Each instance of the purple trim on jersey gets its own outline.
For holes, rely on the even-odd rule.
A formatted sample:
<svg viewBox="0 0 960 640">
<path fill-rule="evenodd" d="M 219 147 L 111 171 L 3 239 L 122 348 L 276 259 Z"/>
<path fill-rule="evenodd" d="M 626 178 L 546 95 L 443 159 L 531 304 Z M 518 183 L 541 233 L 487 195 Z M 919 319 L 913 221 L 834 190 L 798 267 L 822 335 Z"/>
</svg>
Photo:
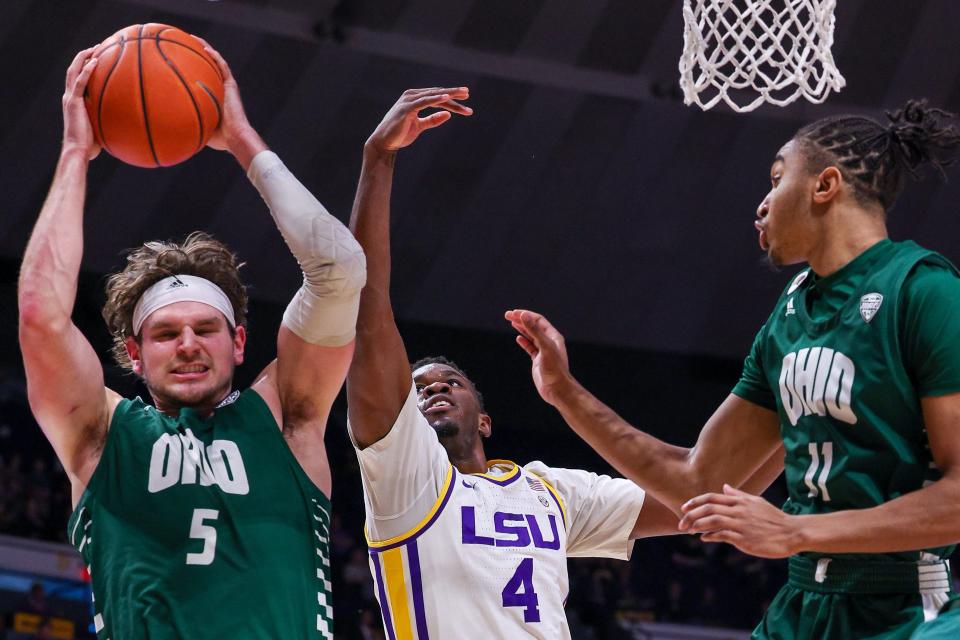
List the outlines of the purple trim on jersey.
<svg viewBox="0 0 960 640">
<path fill-rule="evenodd" d="M 417 545 L 415 539 L 407 545 L 407 552 L 414 606 L 414 610 L 419 640 L 428 640 L 428 633 L 424 606 L 421 573 L 419 557 Z"/>
<path fill-rule="evenodd" d="M 371 551 L 370 556 L 375 569 L 375 581 L 377 586 L 381 608 L 382 617 L 390 640 L 396 640 L 391 617 L 390 610 L 384 586 L 384 582 L 381 571 L 379 557 Z"/>
<path fill-rule="evenodd" d="M 505 480 L 500 480 L 482 475 L 478 474 L 469 474 L 473 477 L 478 479 L 482 479 L 501 486 L 506 486 L 518 480 L 523 474 L 522 470 L 518 467 L 517 472 L 514 476 Z"/>
<path fill-rule="evenodd" d="M 547 491 L 550 497 L 556 505 L 559 512 L 564 525 L 564 529 L 566 529 L 567 523 L 566 524 L 565 512 L 558 500 L 555 494 L 556 488 L 551 485 L 552 491 L 550 490 Z"/>
<path fill-rule="evenodd" d="M 415 540 L 421 535 L 429 529 L 438 518 L 449 501 L 455 487 L 458 475 L 457 471 L 455 467 L 451 467 L 452 474 L 451 479 L 446 492 L 440 504 L 429 521 L 420 528 L 414 535 L 389 545 L 374 548 L 370 547 L 371 554 L 384 552 L 409 543 Z"/>
</svg>

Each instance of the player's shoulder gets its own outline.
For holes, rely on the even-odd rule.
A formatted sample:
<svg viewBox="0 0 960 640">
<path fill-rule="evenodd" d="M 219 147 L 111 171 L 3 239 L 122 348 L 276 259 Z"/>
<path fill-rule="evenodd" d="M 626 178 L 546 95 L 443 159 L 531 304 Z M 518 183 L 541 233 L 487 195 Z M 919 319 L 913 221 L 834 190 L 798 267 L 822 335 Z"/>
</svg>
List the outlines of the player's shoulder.
<svg viewBox="0 0 960 640">
<path fill-rule="evenodd" d="M 887 257 L 877 266 L 879 271 L 886 270 L 893 274 L 904 274 L 904 282 L 908 283 L 919 275 L 924 276 L 934 274 L 947 278 L 955 278 L 960 276 L 956 266 L 947 258 L 939 252 L 922 246 L 911 240 L 890 243 Z"/>
<path fill-rule="evenodd" d="M 522 468 L 527 475 L 534 476 L 545 481 L 562 493 L 568 493 L 572 491 L 580 493 L 589 493 L 591 489 L 604 480 L 610 480 L 609 476 L 601 475 L 591 471 L 570 468 L 549 466 L 539 459 L 526 463 Z"/>
<path fill-rule="evenodd" d="M 582 469 L 558 467 L 552 467 L 537 459 L 523 466 L 528 482 L 537 481 L 541 482 L 560 499 L 566 510 L 576 514 L 586 507 L 588 511 L 597 506 L 603 512 L 614 505 L 631 504 L 642 504 L 645 493 L 643 489 L 630 480 Z"/>
<path fill-rule="evenodd" d="M 552 466 L 540 460 L 532 460 L 520 467 L 526 472 L 541 475 L 561 474 L 562 475 L 572 474 L 573 475 L 595 477 L 605 477 L 595 472 L 583 469 L 556 466 Z"/>
<path fill-rule="evenodd" d="M 960 295 L 960 272 L 953 263 L 940 254 L 932 251 L 923 250 L 922 254 L 917 255 L 908 265 L 907 272 L 903 277 L 903 283 L 901 293 L 901 299 L 909 305 L 918 300 L 924 304 L 942 300 L 952 302 Z"/>
<path fill-rule="evenodd" d="M 937 253 L 931 252 L 911 264 L 904 281 L 906 287 L 945 285 L 949 287 L 960 280 L 960 271 L 945 257 Z"/>
<path fill-rule="evenodd" d="M 523 471 L 537 475 L 546 475 L 552 469 L 542 461 L 538 460 L 534 460 L 520 466 Z"/>
<path fill-rule="evenodd" d="M 562 477 L 570 475 L 588 475 L 591 473 L 583 470 L 551 466 L 540 460 L 533 460 L 521 466 L 521 468 L 524 472 L 550 480 L 551 477 Z"/>
</svg>

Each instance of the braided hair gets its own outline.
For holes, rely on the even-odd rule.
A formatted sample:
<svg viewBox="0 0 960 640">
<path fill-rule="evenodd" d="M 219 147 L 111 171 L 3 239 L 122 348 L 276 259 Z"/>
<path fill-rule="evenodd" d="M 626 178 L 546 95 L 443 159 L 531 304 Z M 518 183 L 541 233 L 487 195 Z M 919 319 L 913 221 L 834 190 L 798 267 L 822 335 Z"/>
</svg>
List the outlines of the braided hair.
<svg viewBox="0 0 960 640">
<path fill-rule="evenodd" d="M 944 168 L 953 161 L 953 155 L 960 146 L 960 133 L 955 126 L 942 124 L 941 119 L 956 117 L 949 112 L 928 106 L 926 100 L 909 100 L 902 109 L 886 113 L 888 123 L 884 124 L 866 116 L 844 115 L 824 118 L 801 128 L 793 138 L 800 143 L 800 147 L 810 169 L 817 172 L 829 166 L 838 166 L 845 180 L 853 186 L 855 196 L 863 205 L 879 202 L 885 211 L 889 211 L 904 187 L 907 176 L 918 181 L 921 177 L 920 168 L 929 163 L 945 178 Z"/>
</svg>

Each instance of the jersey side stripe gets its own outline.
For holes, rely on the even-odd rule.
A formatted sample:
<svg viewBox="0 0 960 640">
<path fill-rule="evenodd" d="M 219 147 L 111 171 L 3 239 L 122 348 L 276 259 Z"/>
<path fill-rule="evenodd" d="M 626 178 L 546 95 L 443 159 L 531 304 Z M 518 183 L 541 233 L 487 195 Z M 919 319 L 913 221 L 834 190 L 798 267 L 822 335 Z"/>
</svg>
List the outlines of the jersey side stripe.
<svg viewBox="0 0 960 640">
<path fill-rule="evenodd" d="M 370 551 L 370 557 L 371 563 L 374 569 L 374 577 L 379 597 L 379 601 L 382 612 L 382 619 L 384 620 L 388 637 L 391 640 L 396 640 L 392 619 L 392 613 L 386 595 L 380 561 L 380 554 Z"/>
<path fill-rule="evenodd" d="M 411 586 L 417 630 L 418 640 L 428 640 L 428 635 L 424 605 L 422 581 L 418 549 L 416 540 L 411 540 L 407 546 L 407 555 L 409 566 Z"/>
<path fill-rule="evenodd" d="M 382 541 L 371 540 L 367 526 L 364 531 L 368 546 L 373 550 L 382 551 L 398 546 L 408 540 L 416 537 L 432 524 L 436 520 L 452 494 L 455 484 L 456 470 L 450 465 L 442 488 L 439 496 L 431 509 L 421 521 L 408 532 Z"/>
<path fill-rule="evenodd" d="M 409 602 L 403 562 L 403 547 L 398 547 L 380 553 L 383 563 L 387 595 L 393 612 L 393 624 L 397 640 L 413 640 Z"/>
</svg>

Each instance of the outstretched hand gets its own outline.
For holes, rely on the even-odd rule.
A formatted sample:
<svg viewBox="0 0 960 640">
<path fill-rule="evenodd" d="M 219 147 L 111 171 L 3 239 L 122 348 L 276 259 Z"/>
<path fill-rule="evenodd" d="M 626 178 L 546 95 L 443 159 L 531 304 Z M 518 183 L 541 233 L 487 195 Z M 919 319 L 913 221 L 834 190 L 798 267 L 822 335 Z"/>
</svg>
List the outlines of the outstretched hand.
<svg viewBox="0 0 960 640">
<path fill-rule="evenodd" d="M 505 312 L 505 317 L 519 334 L 516 338 L 517 344 L 527 352 L 532 361 L 532 374 L 534 383 L 541 397 L 550 404 L 556 404 L 557 394 L 561 387 L 571 382 L 568 359 L 564 338 L 543 315 L 529 310 L 516 309 Z"/>
<path fill-rule="evenodd" d="M 65 83 L 65 90 L 62 100 L 64 122 L 63 143 L 64 148 L 72 147 L 82 149 L 88 159 L 93 159 L 99 154 L 101 147 L 96 141 L 84 102 L 84 97 L 89 79 L 99 60 L 93 55 L 97 47 L 92 47 L 79 52 L 67 69 Z"/>
<path fill-rule="evenodd" d="M 683 516 L 679 523 L 679 531 L 692 534 L 701 533 L 701 540 L 709 542 L 726 542 L 751 555 L 767 558 L 784 558 L 801 551 L 798 517 L 788 515 L 761 497 L 724 484 L 723 493 L 708 493 L 691 499 L 681 507 Z"/>
<path fill-rule="evenodd" d="M 411 144 L 424 131 L 439 126 L 451 118 L 452 113 L 469 117 L 474 111 L 458 102 L 469 98 L 469 90 L 466 86 L 456 88 L 438 88 L 412 89 L 405 91 L 388 112 L 367 141 L 367 146 L 380 153 L 392 153 Z M 440 110 L 421 118 L 420 112 L 431 108 Z"/>
</svg>

